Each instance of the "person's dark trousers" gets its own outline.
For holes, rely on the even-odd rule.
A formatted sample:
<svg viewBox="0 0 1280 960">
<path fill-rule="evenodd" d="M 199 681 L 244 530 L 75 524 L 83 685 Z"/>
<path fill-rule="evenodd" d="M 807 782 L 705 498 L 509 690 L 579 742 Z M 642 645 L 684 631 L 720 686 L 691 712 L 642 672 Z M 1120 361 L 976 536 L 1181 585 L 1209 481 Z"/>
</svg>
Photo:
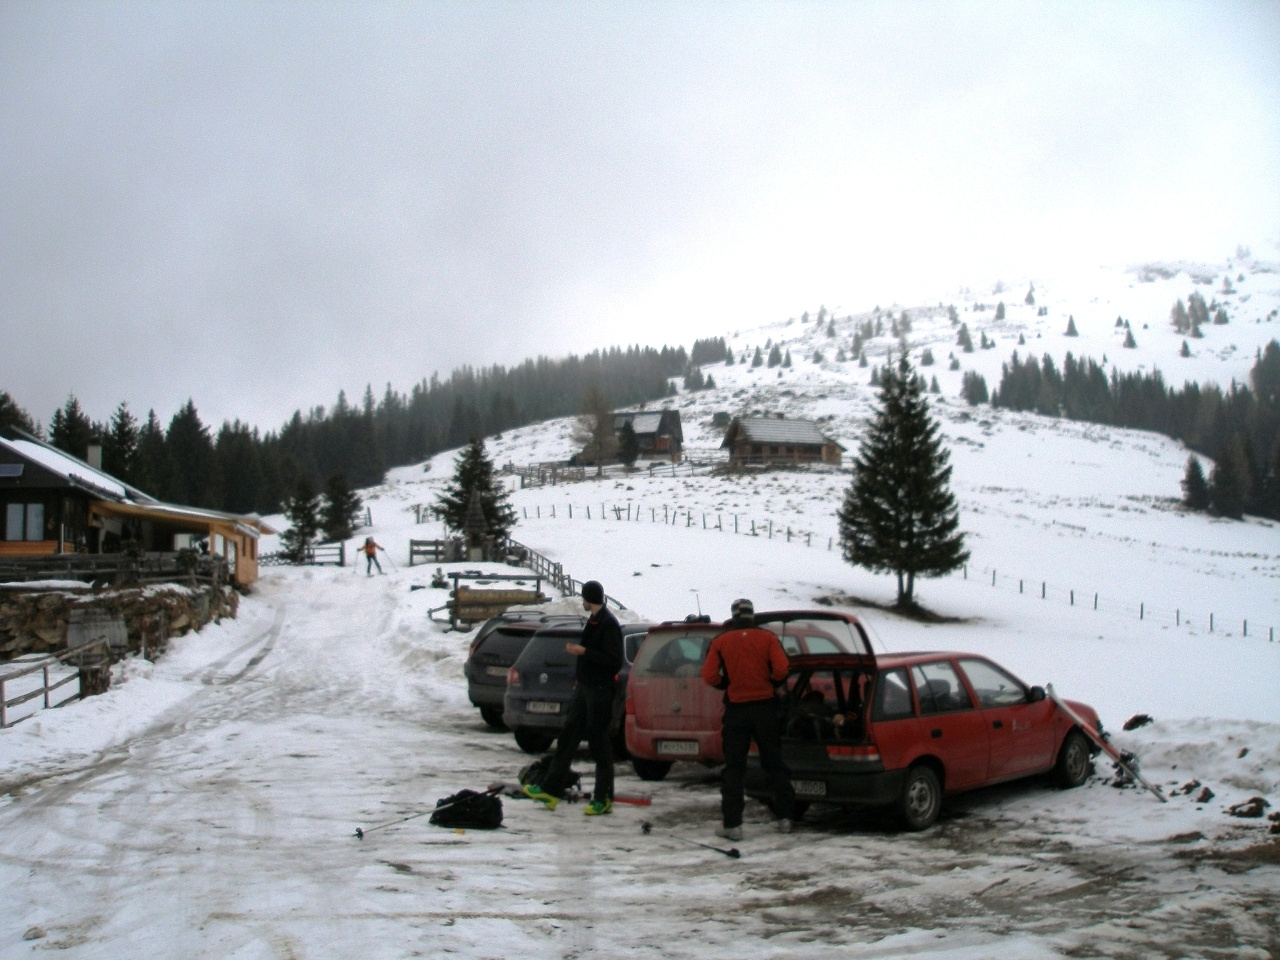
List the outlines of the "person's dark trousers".
<svg viewBox="0 0 1280 960">
<path fill-rule="evenodd" d="M 373 566 L 377 566 L 379 573 L 383 572 L 381 568 L 380 563 L 375 555 L 371 554 L 366 554 L 367 561 L 366 570 L 367 575 L 371 575 Z"/>
<path fill-rule="evenodd" d="M 613 685 L 590 685 L 579 682 L 576 686 L 551 765 L 542 787 L 545 792 L 557 797 L 562 795 L 574 755 L 582 740 L 587 739 L 592 758 L 596 765 L 593 799 L 600 801 L 611 800 L 613 796 L 614 775 L 612 751 L 609 733 L 614 697 Z"/>
<path fill-rule="evenodd" d="M 761 765 L 768 779 L 774 799 L 774 811 L 780 818 L 791 819 L 795 797 L 790 775 L 781 757 L 780 728 L 775 700 L 771 699 L 740 704 L 731 703 L 726 706 L 723 718 L 722 734 L 725 766 L 722 776 L 722 819 L 725 827 L 741 827 L 744 807 L 744 785 L 747 757 L 752 739 L 758 744 Z"/>
</svg>

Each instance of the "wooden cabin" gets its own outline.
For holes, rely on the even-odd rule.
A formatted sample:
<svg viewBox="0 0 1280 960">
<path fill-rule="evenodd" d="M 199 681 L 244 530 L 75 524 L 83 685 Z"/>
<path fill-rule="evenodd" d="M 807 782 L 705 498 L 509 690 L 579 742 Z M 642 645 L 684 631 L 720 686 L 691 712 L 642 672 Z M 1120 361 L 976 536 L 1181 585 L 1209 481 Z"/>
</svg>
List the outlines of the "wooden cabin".
<svg viewBox="0 0 1280 960">
<path fill-rule="evenodd" d="M 675 462 L 681 460 L 683 439 L 679 410 L 663 409 L 656 411 L 633 411 L 615 412 L 614 417 L 615 431 L 620 431 L 625 423 L 630 423 L 639 443 L 640 457 L 648 459 L 659 458 L 668 458 Z"/>
<path fill-rule="evenodd" d="M 237 586 L 250 586 L 258 577 L 258 538 L 276 532 L 255 515 L 243 515 L 163 503 L 94 466 L 21 431 L 10 429 L 0 431 L 0 557 L 36 557 L 70 553 L 106 554 L 123 552 L 126 544 L 135 544 L 146 553 L 169 553 L 188 548 L 223 557 Z"/>
<path fill-rule="evenodd" d="M 819 463 L 841 466 L 844 447 L 824 435 L 814 421 L 783 418 L 781 415 L 773 417 L 738 417 L 731 422 L 720 447 L 729 451 L 731 465 L 771 465 Z"/>
</svg>

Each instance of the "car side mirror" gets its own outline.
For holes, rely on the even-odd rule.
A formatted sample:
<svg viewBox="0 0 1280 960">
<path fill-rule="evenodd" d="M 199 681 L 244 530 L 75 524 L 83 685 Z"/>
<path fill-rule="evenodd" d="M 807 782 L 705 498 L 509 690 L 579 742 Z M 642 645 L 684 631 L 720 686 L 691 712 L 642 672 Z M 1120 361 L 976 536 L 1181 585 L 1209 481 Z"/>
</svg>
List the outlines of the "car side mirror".
<svg viewBox="0 0 1280 960">
<path fill-rule="evenodd" d="M 1037 685 L 1030 688 L 1029 695 L 1029 702 L 1033 703 L 1042 701 L 1045 699 L 1046 695 L 1044 688 Z"/>
</svg>

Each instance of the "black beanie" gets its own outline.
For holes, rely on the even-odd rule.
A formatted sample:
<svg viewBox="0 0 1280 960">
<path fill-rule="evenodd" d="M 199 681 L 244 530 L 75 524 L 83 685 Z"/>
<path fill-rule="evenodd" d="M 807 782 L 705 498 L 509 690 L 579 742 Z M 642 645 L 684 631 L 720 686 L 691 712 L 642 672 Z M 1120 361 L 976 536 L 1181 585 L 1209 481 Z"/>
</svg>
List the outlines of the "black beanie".
<svg viewBox="0 0 1280 960">
<path fill-rule="evenodd" d="M 583 584 L 581 591 L 581 595 L 583 600 L 589 603 L 596 604 L 604 604 L 604 593 L 602 585 L 596 581 L 588 581 Z"/>
<path fill-rule="evenodd" d="M 735 619 L 745 619 L 754 617 L 754 608 L 751 600 L 743 598 L 734 601 L 731 606 L 731 616 Z"/>
</svg>

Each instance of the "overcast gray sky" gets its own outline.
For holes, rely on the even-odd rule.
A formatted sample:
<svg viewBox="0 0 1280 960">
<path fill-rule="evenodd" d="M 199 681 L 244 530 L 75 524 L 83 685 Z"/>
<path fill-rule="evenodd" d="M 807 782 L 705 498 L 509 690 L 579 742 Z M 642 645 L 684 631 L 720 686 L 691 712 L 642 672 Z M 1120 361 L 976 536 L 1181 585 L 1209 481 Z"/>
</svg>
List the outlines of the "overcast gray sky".
<svg viewBox="0 0 1280 960">
<path fill-rule="evenodd" d="M 831 305 L 851 310 L 945 296 L 961 285 L 1148 258 L 1226 258 L 1239 242 L 1272 254 L 1280 237 L 1280 3 L 424 3 L 89 3 L 0 0 L 0 385 L 42 422 L 74 391 L 93 417 L 105 419 L 120 400 L 167 419 L 189 395 L 209 424 L 236 417 L 274 429 L 293 411 L 391 383 L 399 390 L 434 372 L 631 343 L 680 344 Z"/>
</svg>

